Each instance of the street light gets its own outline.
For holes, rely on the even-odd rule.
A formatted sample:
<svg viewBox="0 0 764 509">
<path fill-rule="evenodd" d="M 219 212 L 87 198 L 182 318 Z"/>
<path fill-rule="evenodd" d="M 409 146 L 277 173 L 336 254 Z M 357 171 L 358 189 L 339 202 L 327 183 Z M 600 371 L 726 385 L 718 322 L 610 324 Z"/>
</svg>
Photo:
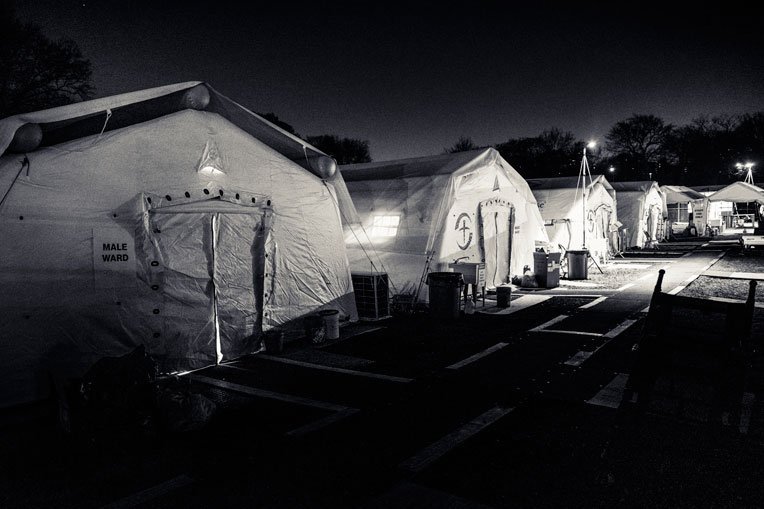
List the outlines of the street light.
<svg viewBox="0 0 764 509">
<path fill-rule="evenodd" d="M 610 166 L 609 168 L 609 172 L 612 173 L 614 173 L 616 169 L 615 168 L 614 166 Z"/>
<path fill-rule="evenodd" d="M 739 170 L 744 170 L 742 169 L 748 170 L 744 181 L 749 184 L 754 185 L 752 173 L 752 169 L 755 165 L 755 163 L 749 162 L 742 163 L 738 162 L 734 166 Z"/>
</svg>

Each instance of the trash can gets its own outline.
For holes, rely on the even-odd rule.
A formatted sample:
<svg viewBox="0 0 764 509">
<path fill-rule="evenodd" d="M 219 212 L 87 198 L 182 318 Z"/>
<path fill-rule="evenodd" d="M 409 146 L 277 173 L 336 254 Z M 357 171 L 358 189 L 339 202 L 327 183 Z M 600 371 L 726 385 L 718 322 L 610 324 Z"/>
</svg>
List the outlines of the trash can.
<svg viewBox="0 0 764 509">
<path fill-rule="evenodd" d="M 461 272 L 433 272 L 428 274 L 427 278 L 430 314 L 434 317 L 445 319 L 457 319 L 460 315 L 460 306 L 462 289 L 464 285 L 463 277 Z"/>
<path fill-rule="evenodd" d="M 568 266 L 568 279 L 573 280 L 588 279 L 588 261 L 589 251 L 585 249 L 583 250 L 568 250 L 566 254 Z"/>
<path fill-rule="evenodd" d="M 272 354 L 277 354 L 283 351 L 284 333 L 281 329 L 274 328 L 264 332 L 263 342 L 267 353 Z"/>
<path fill-rule="evenodd" d="M 533 253 L 534 257 L 534 274 L 538 287 L 543 288 L 554 288 L 559 286 L 560 260 L 561 253 L 557 252 L 547 253 L 543 251 L 538 251 Z"/>
<path fill-rule="evenodd" d="M 498 308 L 505 308 L 509 307 L 511 298 L 511 292 L 512 286 L 507 286 L 501 285 L 496 287 L 496 291 L 497 305 Z"/>
<path fill-rule="evenodd" d="M 332 309 L 319 311 L 319 316 L 323 319 L 324 331 L 325 332 L 324 337 L 328 340 L 335 340 L 339 338 L 339 311 Z"/>
</svg>

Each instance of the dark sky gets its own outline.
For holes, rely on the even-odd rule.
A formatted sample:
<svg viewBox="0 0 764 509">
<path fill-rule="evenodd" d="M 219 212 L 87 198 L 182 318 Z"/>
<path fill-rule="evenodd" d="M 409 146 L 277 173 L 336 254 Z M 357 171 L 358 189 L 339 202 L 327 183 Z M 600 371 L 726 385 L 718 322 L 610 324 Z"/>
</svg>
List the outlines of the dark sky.
<svg viewBox="0 0 764 509">
<path fill-rule="evenodd" d="M 440 153 L 464 134 L 479 144 L 495 144 L 511 137 L 534 136 L 552 125 L 573 132 L 578 138 L 602 140 L 612 124 L 635 113 L 652 113 L 679 125 L 701 114 L 742 113 L 764 110 L 764 23 L 751 7 L 728 2 L 679 4 L 670 2 L 524 2 L 440 2 L 428 6 L 414 2 L 332 2 L 272 1 L 268 8 L 249 2 L 246 8 L 227 1 L 171 2 L 37 0 L 15 3 L 18 17 L 41 25 L 48 36 L 72 38 L 91 61 L 98 97 L 188 80 L 204 80 L 225 95 L 257 112 L 274 112 L 304 136 L 330 133 L 369 140 L 375 161 Z"/>
</svg>

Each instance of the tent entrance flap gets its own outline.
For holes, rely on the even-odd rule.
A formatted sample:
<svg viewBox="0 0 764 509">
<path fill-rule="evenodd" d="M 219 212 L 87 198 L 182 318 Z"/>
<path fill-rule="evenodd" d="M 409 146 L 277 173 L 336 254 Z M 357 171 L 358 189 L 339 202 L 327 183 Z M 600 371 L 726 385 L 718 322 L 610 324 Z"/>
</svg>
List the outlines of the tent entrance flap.
<svg viewBox="0 0 764 509">
<path fill-rule="evenodd" d="M 248 213 L 188 212 L 151 211 L 149 215 L 152 260 L 148 263 L 155 272 L 151 287 L 157 296 L 157 304 L 153 312 L 161 315 L 163 326 L 160 335 L 155 334 L 153 353 L 164 360 L 162 368 L 167 371 L 194 369 L 240 356 L 252 351 L 256 346 L 261 328 L 263 277 L 264 230 L 261 209 L 247 209 Z"/>
<path fill-rule="evenodd" d="M 486 287 L 492 288 L 502 284 L 508 280 L 510 269 L 512 242 L 512 233 L 514 229 L 514 207 L 508 201 L 501 199 L 492 199 L 484 201 L 479 204 L 480 235 L 480 243 L 484 261 L 486 265 Z"/>
</svg>

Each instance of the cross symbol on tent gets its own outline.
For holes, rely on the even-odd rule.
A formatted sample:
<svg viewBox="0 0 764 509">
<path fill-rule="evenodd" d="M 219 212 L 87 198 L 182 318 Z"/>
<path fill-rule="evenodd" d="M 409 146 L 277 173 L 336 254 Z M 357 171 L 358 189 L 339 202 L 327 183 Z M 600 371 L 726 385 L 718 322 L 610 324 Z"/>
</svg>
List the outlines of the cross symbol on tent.
<svg viewBox="0 0 764 509">
<path fill-rule="evenodd" d="M 467 238 L 467 233 L 470 229 L 467 225 L 467 220 L 466 218 L 463 220 L 462 227 L 458 229 L 463 232 L 463 242 L 465 242 L 466 244 Z"/>
</svg>

